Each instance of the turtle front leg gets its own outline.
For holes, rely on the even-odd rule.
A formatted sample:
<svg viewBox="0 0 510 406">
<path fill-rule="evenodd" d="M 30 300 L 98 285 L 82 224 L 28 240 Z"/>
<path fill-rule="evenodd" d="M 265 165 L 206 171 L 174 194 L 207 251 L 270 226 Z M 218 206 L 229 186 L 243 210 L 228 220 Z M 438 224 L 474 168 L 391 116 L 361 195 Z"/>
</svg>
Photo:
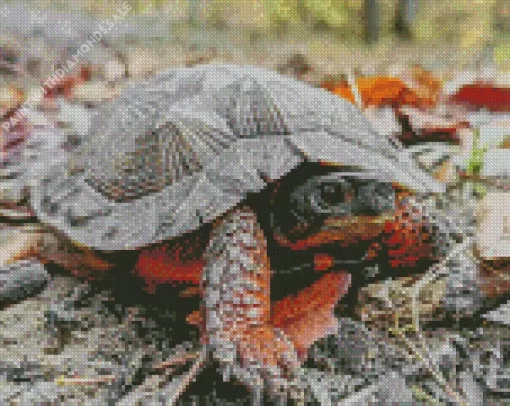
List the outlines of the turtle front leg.
<svg viewBox="0 0 510 406">
<path fill-rule="evenodd" d="M 265 383 L 270 394 L 281 397 L 294 396 L 300 397 L 303 393 L 297 378 L 300 371 L 300 364 L 294 344 L 282 330 L 275 328 L 271 321 L 270 282 L 270 269 L 265 238 L 253 211 L 248 208 L 232 210 L 216 223 L 206 254 L 206 263 L 204 276 L 205 342 L 222 368 L 224 378 L 234 377 L 247 386 L 259 393 Z"/>
</svg>

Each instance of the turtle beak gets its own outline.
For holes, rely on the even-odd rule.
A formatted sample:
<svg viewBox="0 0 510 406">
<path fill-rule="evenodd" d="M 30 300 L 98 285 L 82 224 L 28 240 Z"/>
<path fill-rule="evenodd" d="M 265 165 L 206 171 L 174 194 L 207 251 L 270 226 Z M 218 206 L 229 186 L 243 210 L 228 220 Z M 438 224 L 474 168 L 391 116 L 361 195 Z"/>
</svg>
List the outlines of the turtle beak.
<svg viewBox="0 0 510 406">
<path fill-rule="evenodd" d="M 376 216 L 332 216 L 326 219 L 323 225 L 319 231 L 305 238 L 294 241 L 290 241 L 281 235 L 275 234 L 275 238 L 278 243 L 293 250 L 305 250 L 318 247 L 329 244 L 337 243 L 343 246 L 349 246 L 364 241 L 372 241 L 384 231 L 387 227 L 388 222 L 394 221 L 395 217 L 395 213 L 387 213 Z"/>
<path fill-rule="evenodd" d="M 386 224 L 394 219 L 394 213 L 387 213 L 376 216 L 369 216 L 365 215 L 344 217 L 331 217 L 325 220 L 322 230 L 323 243 L 342 242 L 342 245 L 347 245 L 354 244 L 361 241 L 372 241 L 384 231 Z"/>
</svg>

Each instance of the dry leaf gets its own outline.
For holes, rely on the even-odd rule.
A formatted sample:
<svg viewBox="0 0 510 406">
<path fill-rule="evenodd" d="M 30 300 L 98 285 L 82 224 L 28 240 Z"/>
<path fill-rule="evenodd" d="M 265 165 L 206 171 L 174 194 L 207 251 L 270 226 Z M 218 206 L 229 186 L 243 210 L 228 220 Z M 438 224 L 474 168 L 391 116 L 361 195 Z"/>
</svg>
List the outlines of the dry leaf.
<svg viewBox="0 0 510 406">
<path fill-rule="evenodd" d="M 483 109 L 500 112 L 510 112 L 510 88 L 504 87 L 497 87 L 491 84 L 485 83 L 474 83 L 462 86 L 450 99 L 451 102 L 464 105 L 474 110 Z"/>
<path fill-rule="evenodd" d="M 309 287 L 304 289 L 295 295 L 291 295 L 271 305 L 271 323 L 276 327 L 280 328 L 290 337 L 299 353 L 303 355 L 314 342 L 337 330 L 337 320 L 334 316 L 333 310 L 336 304 L 348 291 L 351 279 L 350 274 L 343 272 L 327 273 L 318 281 Z"/>
</svg>

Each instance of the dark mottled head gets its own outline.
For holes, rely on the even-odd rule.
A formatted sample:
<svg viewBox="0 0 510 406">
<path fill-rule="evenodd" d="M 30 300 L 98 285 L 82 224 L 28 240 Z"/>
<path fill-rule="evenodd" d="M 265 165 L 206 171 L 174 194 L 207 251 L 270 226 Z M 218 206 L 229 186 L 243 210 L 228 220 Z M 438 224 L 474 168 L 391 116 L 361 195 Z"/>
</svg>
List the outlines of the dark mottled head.
<svg viewBox="0 0 510 406">
<path fill-rule="evenodd" d="M 348 233 L 353 234 L 353 226 L 360 232 L 362 225 L 366 226 L 372 223 L 380 223 L 378 220 L 394 213 L 396 206 L 396 191 L 391 182 L 381 180 L 374 174 L 342 168 L 335 168 L 326 166 L 307 164 L 292 173 L 287 177 L 282 179 L 272 195 L 270 219 L 272 228 L 277 235 L 291 242 L 311 238 L 318 233 Z M 325 234 L 321 238 L 337 240 L 349 239 L 348 235 L 326 238 Z"/>
</svg>

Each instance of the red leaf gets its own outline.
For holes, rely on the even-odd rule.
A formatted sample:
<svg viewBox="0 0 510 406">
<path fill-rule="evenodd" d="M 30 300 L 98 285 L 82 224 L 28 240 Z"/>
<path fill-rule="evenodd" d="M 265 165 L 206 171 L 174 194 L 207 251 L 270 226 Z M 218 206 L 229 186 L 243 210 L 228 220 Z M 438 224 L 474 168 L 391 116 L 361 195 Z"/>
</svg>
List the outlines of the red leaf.
<svg viewBox="0 0 510 406">
<path fill-rule="evenodd" d="M 462 86 L 450 99 L 453 102 L 465 105 L 471 108 L 476 109 L 484 108 L 491 111 L 510 112 L 510 88 L 496 87 L 490 84 L 484 83 L 476 83 Z"/>
<path fill-rule="evenodd" d="M 345 272 L 335 272 L 326 274 L 318 281 L 309 287 L 304 289 L 295 295 L 290 295 L 283 299 L 272 304 L 271 311 L 271 322 L 273 326 L 280 328 L 286 333 L 293 342 L 300 356 L 304 356 L 309 347 L 316 341 L 336 331 L 337 325 L 337 320 L 333 312 L 336 304 L 347 292 L 350 286 L 351 276 Z"/>
</svg>

